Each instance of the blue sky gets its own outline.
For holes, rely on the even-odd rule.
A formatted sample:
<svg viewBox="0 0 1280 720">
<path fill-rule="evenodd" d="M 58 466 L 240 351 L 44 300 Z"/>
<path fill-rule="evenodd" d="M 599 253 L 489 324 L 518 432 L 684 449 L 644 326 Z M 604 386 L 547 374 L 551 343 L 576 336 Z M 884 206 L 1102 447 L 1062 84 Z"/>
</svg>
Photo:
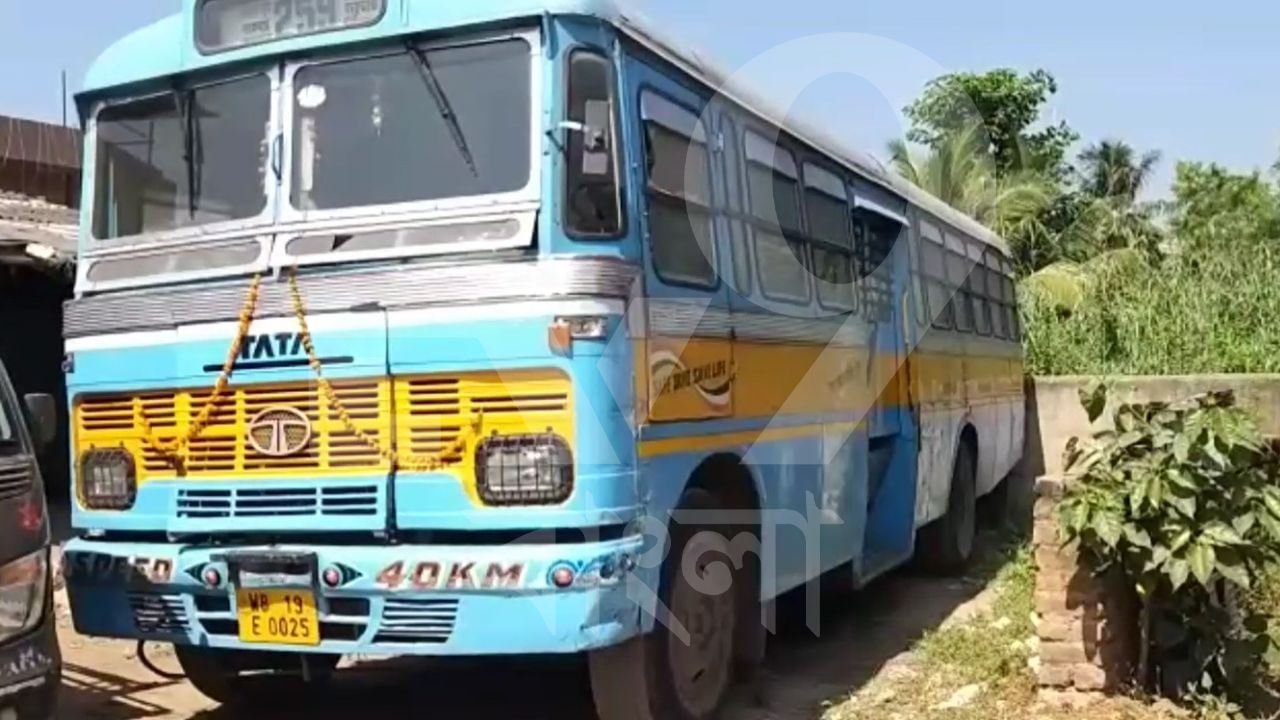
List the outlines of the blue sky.
<svg viewBox="0 0 1280 720">
<path fill-rule="evenodd" d="M 915 0 L 911 2 L 876 0 L 633 0 L 648 16 L 734 69 L 776 46 L 819 33 L 862 33 L 884 37 L 913 49 L 944 70 L 981 70 L 999 66 L 1048 69 L 1062 86 L 1049 111 L 1067 121 L 1089 141 L 1110 137 L 1122 138 L 1141 149 L 1160 149 L 1165 159 L 1151 192 L 1164 195 L 1177 159 L 1214 160 L 1239 171 L 1269 166 L 1280 154 L 1280 42 L 1275 42 L 1275 29 L 1280 26 L 1280 4 L 1255 0 L 1167 0 L 1156 8 L 1126 0 L 1081 0 L 1054 4 L 1021 0 Z M 176 10 L 179 0 L 0 0 L 0 67 L 5 68 L 0 88 L 0 112 L 55 121 L 60 116 L 59 72 L 66 68 L 74 91 L 87 66 L 101 49 L 128 31 Z M 871 69 L 876 82 L 838 73 L 807 86 L 791 109 L 847 136 L 868 151 L 879 154 L 888 138 L 901 132 L 896 111 L 901 107 L 876 89 L 888 84 L 919 89 L 919 78 L 885 62 Z M 788 90 L 790 76 L 821 73 L 831 60 L 820 52 L 788 58 L 786 66 L 760 74 L 766 95 Z"/>
</svg>

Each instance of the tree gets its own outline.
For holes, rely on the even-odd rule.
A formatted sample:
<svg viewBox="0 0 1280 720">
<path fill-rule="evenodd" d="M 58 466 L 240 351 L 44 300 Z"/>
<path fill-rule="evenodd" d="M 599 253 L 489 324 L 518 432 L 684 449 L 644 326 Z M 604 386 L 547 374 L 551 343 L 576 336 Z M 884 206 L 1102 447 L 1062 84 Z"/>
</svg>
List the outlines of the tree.
<svg viewBox="0 0 1280 720">
<path fill-rule="evenodd" d="M 1034 172 L 1022 171 L 1000 175 L 986 150 L 980 130 L 973 128 L 939 140 L 923 155 L 913 155 L 908 145 L 900 140 L 891 141 L 888 149 L 892 166 L 903 177 L 948 204 L 1001 234 L 1017 231 L 1035 220 L 1052 199 L 1053 187 L 1044 177 Z"/>
<path fill-rule="evenodd" d="M 1086 148 L 1079 156 L 1080 181 L 1082 190 L 1095 198 L 1111 200 L 1124 205 L 1133 205 L 1160 161 L 1162 155 L 1157 151 L 1146 152 L 1139 158 L 1134 148 L 1125 142 L 1117 140 L 1104 140 Z"/>
<path fill-rule="evenodd" d="M 1178 164 L 1173 188 L 1174 198 L 1167 206 L 1171 228 L 1183 252 L 1207 250 L 1239 253 L 1246 252 L 1249 246 L 1262 242 L 1273 244 L 1280 240 L 1280 191 L 1259 173 L 1237 174 L 1215 164 L 1184 162 Z"/>
<path fill-rule="evenodd" d="M 929 83 L 921 97 L 904 111 L 912 126 L 907 136 L 910 141 L 935 148 L 950 138 L 977 128 L 985 135 L 986 150 L 994 160 L 996 172 L 1001 175 L 1030 170 L 1039 171 L 1058 178 L 1066 176 L 1066 151 L 1079 136 L 1064 122 L 1030 130 L 1038 121 L 1047 102 L 1057 91 L 1057 81 L 1046 71 L 1040 69 L 1023 76 L 1013 69 L 997 69 L 982 73 L 955 73 L 942 76 Z"/>
</svg>

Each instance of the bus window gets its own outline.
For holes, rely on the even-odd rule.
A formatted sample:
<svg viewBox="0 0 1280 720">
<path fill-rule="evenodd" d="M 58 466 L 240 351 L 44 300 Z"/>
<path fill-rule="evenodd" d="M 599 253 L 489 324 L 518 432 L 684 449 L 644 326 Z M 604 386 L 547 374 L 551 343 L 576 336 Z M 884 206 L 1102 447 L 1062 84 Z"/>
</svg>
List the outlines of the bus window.
<svg viewBox="0 0 1280 720">
<path fill-rule="evenodd" d="M 984 336 L 988 336 L 992 334 L 991 309 L 987 284 L 987 269 L 984 261 L 985 249 L 984 245 L 975 241 L 968 241 L 967 246 L 967 256 L 970 263 L 970 272 L 965 284 L 967 288 L 971 307 L 975 332 Z"/>
<path fill-rule="evenodd" d="M 805 204 L 810 236 L 816 241 L 813 249 L 814 273 L 819 303 L 827 308 L 841 310 L 855 310 L 853 241 L 850 232 L 849 209 L 845 183 L 837 174 L 807 162 L 804 166 Z"/>
<path fill-rule="evenodd" d="M 761 288 L 765 295 L 772 298 L 803 303 L 809 300 L 808 280 L 809 272 L 805 258 L 808 244 L 798 237 L 802 233 L 799 194 L 798 168 L 790 152 L 753 132 L 747 132 L 745 142 L 747 165 L 747 184 L 753 235 Z"/>
<path fill-rule="evenodd" d="M 967 281 L 973 264 L 967 257 L 963 240 L 949 231 L 945 235 L 946 245 L 945 251 L 947 280 L 949 287 L 951 304 L 953 308 L 955 329 L 961 332 L 973 332 L 974 328 L 970 301 L 968 297 Z"/>
<path fill-rule="evenodd" d="M 856 252 L 865 289 L 866 318 L 875 321 L 886 321 L 892 318 L 892 264 L 889 257 L 904 228 L 897 220 L 863 209 L 859 209 L 854 212 L 855 227 L 861 229 L 856 235 Z"/>
<path fill-rule="evenodd" d="M 617 236 L 622 230 L 624 213 L 618 168 L 618 148 L 615 112 L 616 105 L 612 65 L 606 57 L 594 51 L 579 49 L 569 55 L 568 90 L 566 117 L 578 130 L 567 134 L 565 147 L 567 152 L 566 174 L 565 231 L 572 236 L 601 237 Z"/>
<path fill-rule="evenodd" d="M 916 306 L 916 317 L 917 323 L 921 328 L 929 323 L 929 309 L 927 303 L 927 297 L 925 293 L 925 283 L 922 277 L 920 254 L 920 238 L 918 232 L 912 232 L 908 244 L 910 255 L 910 261 L 911 277 Z"/>
<path fill-rule="evenodd" d="M 922 240 L 920 244 L 921 256 L 921 268 L 927 287 L 928 306 L 933 314 L 932 323 L 935 328 L 950 329 L 954 327 L 954 311 L 951 301 L 952 292 L 946 280 L 945 251 L 941 244 L 942 237 L 936 226 L 921 222 Z"/>
<path fill-rule="evenodd" d="M 655 272 L 666 282 L 710 288 L 716 284 L 715 259 L 712 228 L 710 159 L 706 133 L 699 118 L 694 112 L 647 90 L 641 98 L 648 179 L 649 229 Z"/>
<path fill-rule="evenodd" d="M 738 136 L 732 118 L 724 113 L 721 120 L 721 137 L 728 139 L 724 147 L 722 169 L 725 175 L 725 185 L 727 197 L 726 205 L 731 239 L 731 256 L 735 289 L 744 296 L 750 294 L 752 286 L 750 259 L 750 251 L 745 229 L 741 216 L 743 208 L 740 156 L 738 145 L 733 139 Z"/>
<path fill-rule="evenodd" d="M 1008 335 L 1004 307 L 1007 300 L 1003 295 L 1002 277 L 998 255 L 992 249 L 987 249 L 984 258 L 984 268 L 987 281 L 986 283 L 987 297 L 990 298 L 989 305 L 993 336 L 1007 339 Z"/>
</svg>

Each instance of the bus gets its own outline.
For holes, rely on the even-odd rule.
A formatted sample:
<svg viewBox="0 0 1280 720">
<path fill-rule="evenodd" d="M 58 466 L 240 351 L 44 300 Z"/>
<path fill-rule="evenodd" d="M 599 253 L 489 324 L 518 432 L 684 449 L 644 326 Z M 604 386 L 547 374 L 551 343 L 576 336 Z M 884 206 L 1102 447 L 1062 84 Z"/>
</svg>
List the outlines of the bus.
<svg viewBox="0 0 1280 720">
<path fill-rule="evenodd" d="M 77 103 L 86 130 L 83 216 L 75 297 L 65 305 L 66 361 L 74 456 L 73 528 L 64 563 L 74 623 L 81 634 L 169 643 L 191 684 L 223 704 L 287 697 L 330 678 L 341 655 L 585 655 L 600 718 L 704 719 L 716 716 L 730 688 L 762 661 L 778 596 L 832 573 L 860 585 L 916 557 L 944 571 L 962 568 L 973 552 L 976 501 L 995 491 L 1021 455 L 1024 424 L 1020 332 L 1008 254 L 999 238 L 825 133 L 790 121 L 700 57 L 606 0 L 183 0 L 181 12 L 119 40 L 92 65 Z"/>
</svg>

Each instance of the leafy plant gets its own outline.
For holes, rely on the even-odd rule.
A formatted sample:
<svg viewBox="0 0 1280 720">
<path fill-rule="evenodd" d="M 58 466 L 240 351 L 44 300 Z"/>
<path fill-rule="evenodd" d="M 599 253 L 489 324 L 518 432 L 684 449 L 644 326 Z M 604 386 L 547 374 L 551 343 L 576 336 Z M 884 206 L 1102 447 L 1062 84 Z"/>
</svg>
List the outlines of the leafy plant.
<svg viewBox="0 0 1280 720">
<path fill-rule="evenodd" d="M 1150 651 L 1155 651 L 1164 690 L 1175 694 L 1228 688 L 1257 668 L 1271 645 L 1266 618 L 1250 614 L 1237 599 L 1241 592 L 1255 586 L 1280 556 L 1280 488 L 1275 485 L 1277 458 L 1248 414 L 1236 407 L 1232 393 L 1220 391 L 1172 403 L 1123 404 L 1116 408 L 1113 428 L 1099 431 L 1085 444 L 1074 438 L 1068 446 L 1066 464 L 1071 479 L 1059 512 L 1066 542 L 1077 542 L 1099 571 L 1122 569 L 1142 602 L 1142 638 L 1139 679 L 1148 686 L 1153 678 Z M 1106 389 L 1097 384 L 1081 391 L 1081 400 L 1092 421 L 1100 417 L 1106 405 Z"/>
</svg>

